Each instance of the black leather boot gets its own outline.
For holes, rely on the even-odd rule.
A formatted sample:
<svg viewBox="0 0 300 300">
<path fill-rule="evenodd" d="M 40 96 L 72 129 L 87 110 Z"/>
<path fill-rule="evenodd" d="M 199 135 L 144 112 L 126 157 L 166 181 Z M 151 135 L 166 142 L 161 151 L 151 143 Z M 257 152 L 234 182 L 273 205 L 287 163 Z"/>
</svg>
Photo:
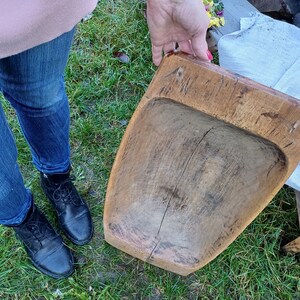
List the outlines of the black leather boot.
<svg viewBox="0 0 300 300">
<path fill-rule="evenodd" d="M 65 278 L 72 274 L 74 270 L 73 261 L 73 257 L 70 251 L 63 243 L 63 241 L 60 235 L 56 233 L 46 218 L 38 209 L 34 204 L 28 215 L 23 223 L 17 226 L 11 226 L 14 230 L 18 239 L 22 241 L 27 252 L 34 266 L 43 273 L 55 278 Z"/>
<path fill-rule="evenodd" d="M 41 185 L 47 197 L 53 205 L 57 214 L 59 222 L 67 237 L 76 245 L 83 245 L 87 243 L 91 240 L 93 233 L 93 226 L 90 212 L 88 207 L 84 200 L 80 196 L 72 182 L 73 178 L 70 177 L 70 171 L 64 173 L 49 175 L 41 173 Z"/>
</svg>

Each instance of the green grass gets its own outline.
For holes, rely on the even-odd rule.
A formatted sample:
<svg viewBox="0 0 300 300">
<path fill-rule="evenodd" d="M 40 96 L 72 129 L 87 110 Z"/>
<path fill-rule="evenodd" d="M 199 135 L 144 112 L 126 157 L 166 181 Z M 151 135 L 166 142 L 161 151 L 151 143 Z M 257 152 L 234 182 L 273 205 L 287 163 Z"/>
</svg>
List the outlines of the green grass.
<svg viewBox="0 0 300 300">
<path fill-rule="evenodd" d="M 171 299 L 300 299 L 299 264 L 299 256 L 285 256 L 281 250 L 281 246 L 299 235 L 294 195 L 289 188 L 282 189 L 273 201 L 230 247 L 204 268 L 185 278 L 149 265 L 127 255 L 104 242 L 102 220 L 106 186 L 114 158 L 127 123 L 156 71 L 151 62 L 150 42 L 143 14 L 144 5 L 138 1 L 100 1 L 92 19 L 80 24 L 78 28 L 66 75 L 67 88 L 70 100 L 72 121 L 71 130 L 72 158 L 77 187 L 90 205 L 95 225 L 95 236 L 89 245 L 79 247 L 68 244 L 74 251 L 76 259 L 76 271 L 72 277 L 62 280 L 55 280 L 42 275 L 32 267 L 21 245 L 14 237 L 12 230 L 4 227 L 0 228 L 1 243 L 0 248 L 0 299 L 146 299 L 150 300 Z M 27 186 L 32 189 L 37 203 L 49 217 L 50 221 L 57 225 L 52 211 L 40 189 L 38 173 L 32 166 L 29 150 L 20 132 L 14 113 L 6 102 L 2 101 L 12 128 L 15 134 L 19 151 L 19 162 Z M 122 51 L 130 56 L 130 64 L 122 64 L 112 55 L 116 51 Z"/>
</svg>

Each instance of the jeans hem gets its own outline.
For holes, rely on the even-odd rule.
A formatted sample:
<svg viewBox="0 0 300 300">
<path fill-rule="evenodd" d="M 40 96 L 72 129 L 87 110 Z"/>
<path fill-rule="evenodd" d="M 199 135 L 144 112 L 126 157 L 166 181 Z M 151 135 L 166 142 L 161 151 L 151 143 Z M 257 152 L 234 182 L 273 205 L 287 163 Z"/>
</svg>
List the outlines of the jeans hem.
<svg viewBox="0 0 300 300">
<path fill-rule="evenodd" d="M 34 162 L 33 163 L 39 172 L 44 173 L 48 175 L 51 175 L 60 173 L 64 173 L 66 172 L 70 169 L 71 165 L 71 163 L 69 159 L 68 161 L 62 164 L 58 167 L 50 167 L 52 168 L 41 166 L 43 167 L 41 167 Z"/>
<path fill-rule="evenodd" d="M 0 224 L 10 226 L 14 226 L 18 225 L 22 223 L 26 217 L 27 213 L 32 205 L 33 201 L 33 198 L 31 193 L 30 190 L 27 190 L 27 200 L 25 204 L 23 206 L 19 214 L 15 217 L 8 220 L 0 220 Z"/>
</svg>

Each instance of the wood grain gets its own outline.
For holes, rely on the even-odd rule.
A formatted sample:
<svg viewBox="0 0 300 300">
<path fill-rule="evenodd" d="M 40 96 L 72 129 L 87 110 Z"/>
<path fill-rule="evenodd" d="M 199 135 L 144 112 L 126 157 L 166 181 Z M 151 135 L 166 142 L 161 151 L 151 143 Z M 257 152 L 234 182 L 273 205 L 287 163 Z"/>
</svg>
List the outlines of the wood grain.
<svg viewBox="0 0 300 300">
<path fill-rule="evenodd" d="M 104 215 L 104 228 L 106 241 L 118 248 L 149 263 L 182 275 L 186 275 L 202 267 L 224 250 L 264 208 L 277 192 L 297 165 L 300 157 L 299 132 L 300 107 L 296 101 L 292 98 L 246 79 L 230 73 L 216 66 L 199 62 L 182 54 L 178 54 L 165 58 L 131 120 L 125 133 L 113 166 L 107 191 Z"/>
<path fill-rule="evenodd" d="M 283 249 L 286 253 L 287 254 L 295 254 L 300 253 L 300 237 L 298 237 L 298 238 L 289 243 L 283 247 Z"/>
<path fill-rule="evenodd" d="M 286 254 L 295 254 L 300 253 L 300 235 L 299 237 L 289 243 L 283 247 L 283 251 L 284 250 Z M 296 190 L 294 190 L 295 192 L 296 200 L 298 215 L 298 220 L 300 226 L 300 192 Z"/>
</svg>

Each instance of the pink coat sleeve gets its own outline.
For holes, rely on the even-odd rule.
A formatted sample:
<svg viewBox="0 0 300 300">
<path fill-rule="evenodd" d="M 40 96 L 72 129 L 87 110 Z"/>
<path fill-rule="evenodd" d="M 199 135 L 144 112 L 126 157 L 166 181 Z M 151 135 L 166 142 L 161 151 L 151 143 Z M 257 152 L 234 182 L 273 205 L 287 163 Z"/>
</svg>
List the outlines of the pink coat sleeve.
<svg viewBox="0 0 300 300">
<path fill-rule="evenodd" d="M 51 40 L 70 30 L 86 15 L 92 12 L 96 5 L 98 0 L 30 0 L 26 1 L 16 0 L 0 0 L 0 58 L 10 56 Z"/>
</svg>

